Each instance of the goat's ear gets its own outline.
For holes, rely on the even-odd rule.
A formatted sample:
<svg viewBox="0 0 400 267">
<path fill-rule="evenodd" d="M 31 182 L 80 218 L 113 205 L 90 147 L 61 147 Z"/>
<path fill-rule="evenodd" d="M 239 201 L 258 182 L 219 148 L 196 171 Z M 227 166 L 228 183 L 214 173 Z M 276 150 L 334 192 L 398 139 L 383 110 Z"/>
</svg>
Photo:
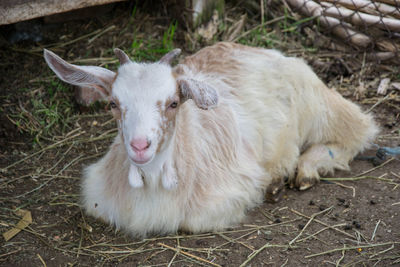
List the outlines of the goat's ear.
<svg viewBox="0 0 400 267">
<path fill-rule="evenodd" d="M 94 89 L 100 93 L 104 97 L 110 96 L 112 84 L 115 78 L 115 73 L 107 69 L 99 67 L 93 66 L 79 66 L 68 63 L 52 52 L 48 50 L 44 49 L 44 57 L 48 65 L 55 73 L 59 78 L 65 82 L 78 86 L 83 87 L 89 87 Z"/>
<path fill-rule="evenodd" d="M 218 102 L 218 94 L 216 90 L 210 85 L 205 82 L 200 81 L 192 79 L 178 79 L 177 81 L 182 95 L 184 99 L 193 99 L 193 100 L 199 108 L 206 110 L 217 106 Z"/>
<path fill-rule="evenodd" d="M 174 58 L 175 58 L 181 53 L 181 49 L 177 48 L 178 49 L 173 49 L 173 50 L 169 52 L 165 55 L 159 60 L 159 63 L 171 65 L 172 62 Z"/>
</svg>

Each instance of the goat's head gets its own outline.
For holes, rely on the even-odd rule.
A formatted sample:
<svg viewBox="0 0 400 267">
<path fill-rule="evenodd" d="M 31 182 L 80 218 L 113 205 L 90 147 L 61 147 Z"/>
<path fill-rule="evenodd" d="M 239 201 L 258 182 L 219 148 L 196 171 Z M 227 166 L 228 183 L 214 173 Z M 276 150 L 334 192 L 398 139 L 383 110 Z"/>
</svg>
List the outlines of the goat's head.
<svg viewBox="0 0 400 267">
<path fill-rule="evenodd" d="M 89 87 L 101 93 L 109 102 L 112 112 L 118 123 L 119 131 L 123 139 L 128 156 L 132 163 L 139 166 L 150 163 L 157 154 L 167 148 L 171 141 L 175 128 L 175 118 L 180 106 L 188 99 L 193 99 L 197 106 L 202 109 L 208 109 L 216 105 L 218 101 L 217 91 L 206 83 L 187 77 L 175 77 L 169 62 L 180 53 L 180 49 L 173 50 L 164 56 L 158 63 L 133 63 L 122 50 L 114 49 L 121 64 L 117 74 L 104 68 L 91 66 L 78 66 L 70 64 L 48 50 L 43 51 L 47 63 L 60 79 L 71 84 L 83 87 Z"/>
</svg>

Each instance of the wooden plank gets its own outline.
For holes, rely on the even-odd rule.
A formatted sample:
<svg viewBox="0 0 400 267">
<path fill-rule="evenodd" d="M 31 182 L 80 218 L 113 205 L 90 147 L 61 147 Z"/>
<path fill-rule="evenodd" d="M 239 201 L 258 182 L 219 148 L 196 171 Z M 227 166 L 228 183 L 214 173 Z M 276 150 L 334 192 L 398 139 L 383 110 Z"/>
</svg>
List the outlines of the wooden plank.
<svg viewBox="0 0 400 267">
<path fill-rule="evenodd" d="M 97 5 L 102 5 L 115 2 L 126 1 L 124 0 L 70 0 L 66 1 L 60 0 L 0 0 L 0 25 L 9 24 L 40 17 L 61 13 L 69 11 Z"/>
</svg>

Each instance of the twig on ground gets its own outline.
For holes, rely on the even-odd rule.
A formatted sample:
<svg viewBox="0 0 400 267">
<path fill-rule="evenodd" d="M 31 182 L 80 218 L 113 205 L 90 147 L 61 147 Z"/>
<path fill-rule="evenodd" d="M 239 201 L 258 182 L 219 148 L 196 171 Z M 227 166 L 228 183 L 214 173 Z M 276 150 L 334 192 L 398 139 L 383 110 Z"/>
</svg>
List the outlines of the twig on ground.
<svg viewBox="0 0 400 267">
<path fill-rule="evenodd" d="M 338 182 L 332 182 L 335 184 L 340 186 L 344 188 L 352 189 L 352 197 L 354 198 L 356 194 L 356 190 L 355 187 L 351 186 L 347 186 Z"/>
<path fill-rule="evenodd" d="M 341 233 L 353 239 L 355 238 L 354 236 L 350 234 L 339 229 L 334 228 L 334 227 L 327 224 L 317 219 L 314 219 L 314 221 L 319 223 L 331 229 Z M 312 218 L 308 216 L 297 211 L 293 209 L 290 209 L 290 211 L 296 214 L 309 219 Z"/>
<path fill-rule="evenodd" d="M 36 152 L 29 155 L 22 159 L 13 163 L 6 167 L 0 170 L 3 172 L 4 172 L 10 168 L 11 168 L 33 157 L 41 153 L 59 146 L 62 145 L 71 139 L 72 139 L 82 134 L 80 133 L 78 133 L 63 140 L 59 141 L 44 148 Z"/>
<path fill-rule="evenodd" d="M 167 266 L 168 267 L 170 267 L 179 253 L 177 252 L 176 251 L 173 257 L 172 257 Z"/>
<path fill-rule="evenodd" d="M 241 267 L 245 267 L 254 257 L 265 249 L 271 247 L 277 247 L 284 248 L 288 248 L 288 246 L 286 245 L 278 245 L 266 243 L 266 244 L 257 250 L 256 250 L 250 254 L 246 260 L 239 266 Z"/>
<path fill-rule="evenodd" d="M 37 256 L 43 265 L 44 267 L 48 267 L 47 266 L 45 262 L 41 256 L 39 255 L 41 254 L 37 254 Z"/>
<path fill-rule="evenodd" d="M 289 242 L 289 246 L 291 246 L 303 233 L 309 225 L 314 219 L 318 215 L 326 213 L 328 211 L 333 209 L 333 206 L 332 206 L 328 208 L 312 215 L 309 220 L 306 224 L 301 230 L 299 234 L 293 239 Z"/>
<path fill-rule="evenodd" d="M 107 134 L 110 132 L 115 132 L 118 130 L 116 129 L 112 129 L 96 137 L 92 138 L 83 138 L 72 141 L 69 139 L 72 139 L 82 134 L 80 133 L 74 135 L 63 140 L 57 142 L 29 155 L 22 159 L 9 165 L 4 168 L 0 169 L 1 172 L 6 172 L 8 169 L 13 167 L 31 158 L 48 150 L 54 149 L 54 148 L 70 144 L 74 142 L 79 143 L 88 143 L 97 141 L 110 138 L 115 137 L 115 134 Z"/>
<path fill-rule="evenodd" d="M 386 249 L 374 254 L 369 257 L 369 258 L 373 258 L 379 255 L 387 252 L 393 249 L 394 248 L 394 244 L 392 244 L 392 246 Z"/>
<path fill-rule="evenodd" d="M 104 30 L 98 33 L 90 39 L 88 40 L 88 44 L 92 43 L 93 41 L 102 35 L 116 28 L 116 26 L 114 25 L 112 25 L 110 26 Z"/>
<path fill-rule="evenodd" d="M 339 267 L 342 260 L 344 259 L 345 255 L 346 248 L 346 244 L 345 243 L 342 251 L 342 255 L 338 260 L 336 263 L 336 267 Z"/>
<path fill-rule="evenodd" d="M 310 258 L 318 256 L 320 256 L 331 253 L 344 250 L 355 250 L 359 249 L 376 247 L 389 245 L 398 244 L 400 243 L 400 242 L 385 242 L 387 243 L 382 243 L 366 245 L 362 246 L 355 246 L 343 248 L 338 248 L 322 252 L 305 256 L 305 258 Z"/>
<path fill-rule="evenodd" d="M 287 263 L 289 259 L 287 258 L 285 261 L 280 267 L 282 267 L 286 266 Z"/>
<path fill-rule="evenodd" d="M 311 238 L 315 238 L 315 236 L 322 232 L 326 230 L 331 229 L 330 227 L 325 227 L 312 234 L 307 236 L 307 237 L 297 240 L 296 239 L 296 243 L 302 242 Z M 334 225 L 332 226 L 333 228 L 340 227 L 348 225 L 346 223 L 343 223 L 341 224 Z"/>
<path fill-rule="evenodd" d="M 259 226 L 260 225 L 254 225 L 244 224 L 243 226 L 252 228 L 256 228 L 257 230 L 267 228 L 278 226 L 279 226 L 292 223 L 297 221 L 301 219 L 302 218 L 297 218 L 295 219 L 283 222 Z M 240 231 L 247 231 L 245 230 L 237 230 Z M 227 232 L 222 232 L 225 233 L 229 233 Z"/>
<path fill-rule="evenodd" d="M 377 166 L 359 174 L 354 177 L 357 177 L 364 176 L 366 174 L 376 170 L 380 168 L 381 168 L 395 159 L 396 158 L 390 158 L 390 159 L 383 163 L 378 166 Z"/>
<path fill-rule="evenodd" d="M 382 220 L 379 220 L 376 225 L 374 229 L 373 233 L 371 237 L 371 241 L 373 241 L 375 237 L 376 233 L 376 232 L 381 221 Z"/>
<path fill-rule="evenodd" d="M 394 94 L 392 92 L 388 94 L 384 97 L 380 99 L 370 108 L 364 113 L 368 113 L 367 114 L 370 112 L 377 106 L 384 102 L 385 101 L 391 96 Z"/>
<path fill-rule="evenodd" d="M 247 236 L 257 231 L 258 230 L 253 230 L 255 231 L 251 231 L 251 232 L 241 236 L 238 238 L 233 239 L 228 237 L 221 233 L 219 233 L 219 237 L 220 236 L 224 239 L 228 241 L 228 242 L 221 245 L 218 247 L 222 247 L 224 245 L 231 243 L 235 243 L 235 242 L 251 250 L 252 251 L 254 251 L 254 247 L 250 246 L 245 243 L 237 240 L 243 238 L 245 236 Z"/>
<path fill-rule="evenodd" d="M 19 247 L 18 249 L 8 252 L 4 254 L 2 254 L 1 253 L 0 258 L 6 257 L 13 254 L 20 252 L 21 250 Z"/>
<path fill-rule="evenodd" d="M 320 178 L 321 180 L 326 181 L 356 181 L 366 179 L 374 179 L 383 181 L 388 182 L 393 182 L 393 179 L 385 178 L 383 178 L 384 175 L 379 177 L 371 176 L 364 176 L 348 177 L 344 177 L 326 178 Z"/>
<path fill-rule="evenodd" d="M 204 262 L 211 265 L 219 267 L 221 267 L 221 265 L 215 263 L 202 258 L 184 251 L 167 245 L 162 243 L 157 243 L 158 245 L 163 247 L 174 251 L 178 253 L 182 253 L 183 254 L 199 261 Z"/>
</svg>

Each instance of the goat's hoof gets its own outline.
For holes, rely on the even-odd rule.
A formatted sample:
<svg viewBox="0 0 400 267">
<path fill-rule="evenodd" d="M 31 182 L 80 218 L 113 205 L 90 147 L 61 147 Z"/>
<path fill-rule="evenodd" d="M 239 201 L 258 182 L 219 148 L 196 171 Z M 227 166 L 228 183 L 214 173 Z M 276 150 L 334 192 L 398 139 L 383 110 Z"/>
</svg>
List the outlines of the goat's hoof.
<svg viewBox="0 0 400 267">
<path fill-rule="evenodd" d="M 297 186 L 299 190 L 304 191 L 302 190 L 306 190 L 310 188 L 319 182 L 319 179 L 315 177 L 304 177 L 300 179 L 298 179 L 298 181 Z"/>
<path fill-rule="evenodd" d="M 267 202 L 271 203 L 275 203 L 279 202 L 284 191 L 284 184 L 282 179 L 275 179 L 267 188 L 265 198 Z"/>
</svg>

